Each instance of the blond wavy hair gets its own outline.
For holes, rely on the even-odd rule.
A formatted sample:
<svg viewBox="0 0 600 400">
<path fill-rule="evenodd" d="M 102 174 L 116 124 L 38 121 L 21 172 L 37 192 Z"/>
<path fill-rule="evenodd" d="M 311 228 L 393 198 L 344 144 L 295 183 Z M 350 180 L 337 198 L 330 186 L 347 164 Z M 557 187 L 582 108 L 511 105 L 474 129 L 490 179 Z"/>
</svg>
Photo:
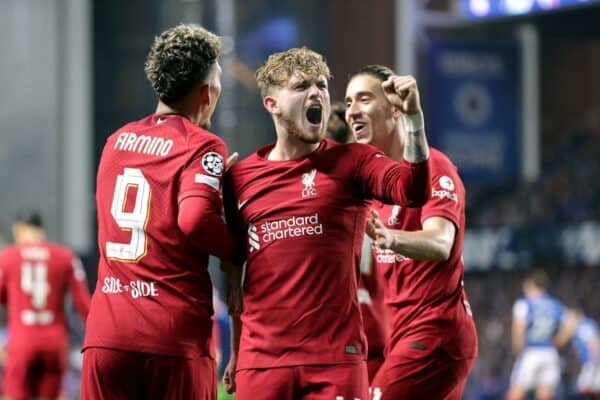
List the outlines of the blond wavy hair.
<svg viewBox="0 0 600 400">
<path fill-rule="evenodd" d="M 145 63 L 145 69 L 146 75 L 159 99 L 166 104 L 170 104 L 182 98 L 195 86 L 204 82 L 212 65 L 216 62 L 222 51 L 221 41 L 218 36 L 198 25 L 192 24 L 181 24 L 163 32 L 155 38 Z"/>
<path fill-rule="evenodd" d="M 308 77 L 316 77 L 322 75 L 329 79 L 331 78 L 330 70 L 323 56 L 305 47 L 293 48 L 283 52 L 272 54 L 256 72 L 256 81 L 262 97 L 264 97 L 268 94 L 271 87 L 281 87 L 288 81 L 293 74 L 299 72 Z"/>
</svg>

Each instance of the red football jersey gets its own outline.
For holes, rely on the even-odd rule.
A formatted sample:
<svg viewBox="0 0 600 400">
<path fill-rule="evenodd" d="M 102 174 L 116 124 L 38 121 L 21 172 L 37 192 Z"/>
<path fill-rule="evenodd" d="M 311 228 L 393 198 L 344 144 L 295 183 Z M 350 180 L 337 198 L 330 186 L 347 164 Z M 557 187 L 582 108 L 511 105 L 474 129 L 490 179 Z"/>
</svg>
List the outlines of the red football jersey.
<svg viewBox="0 0 600 400">
<path fill-rule="evenodd" d="M 377 267 L 383 270 L 386 284 L 385 293 L 385 302 L 388 309 L 391 328 L 390 339 L 387 352 L 394 355 L 394 348 L 401 340 L 413 340 L 422 336 L 442 338 L 442 344 L 452 357 L 467 358 L 475 357 L 477 352 L 477 341 L 475 327 L 463 285 L 464 270 L 462 257 L 463 241 L 465 229 L 465 189 L 454 165 L 444 154 L 432 148 L 430 152 L 431 190 L 429 201 L 421 208 L 406 208 L 399 205 L 378 205 L 374 207 L 378 212 L 383 223 L 389 228 L 410 231 L 421 230 L 423 221 L 432 217 L 444 217 L 453 223 L 456 228 L 455 241 L 449 258 L 446 262 L 416 261 L 405 257 L 390 250 L 374 250 Z"/>
<path fill-rule="evenodd" d="M 222 210 L 220 192 L 227 147 L 220 138 L 194 125 L 187 119 L 178 115 L 152 115 L 141 120 L 127 124 L 108 138 L 103 151 L 97 175 L 96 197 L 98 218 L 98 240 L 100 255 L 97 284 L 88 318 L 84 347 L 103 347 L 159 354 L 189 357 L 213 355 L 214 351 L 211 344 L 212 286 L 207 268 L 208 255 L 195 249 L 180 230 L 177 223 L 179 202 L 189 196 L 203 196 L 215 204 L 215 210 Z"/>
<path fill-rule="evenodd" d="M 7 304 L 9 336 L 8 347 L 33 344 L 51 347 L 65 345 L 69 339 L 65 315 L 65 295 L 70 292 L 78 313 L 85 319 L 89 310 L 90 296 L 84 271 L 78 257 L 65 246 L 47 241 L 33 244 L 7 246 L 0 254 L 0 301 Z"/>
<path fill-rule="evenodd" d="M 373 147 L 361 144 L 341 145 L 324 139 L 317 150 L 307 156 L 288 161 L 269 161 L 267 157 L 274 145 L 268 145 L 232 167 L 226 187 L 226 213 L 236 237 L 244 244 L 247 261 L 244 285 L 244 309 L 241 317 L 243 325 L 237 367 L 241 369 L 299 365 L 344 363 L 364 360 L 367 351 L 357 295 L 357 277 L 369 198 L 400 202 L 406 205 L 424 201 L 429 190 L 428 162 L 417 164 L 395 163 Z"/>
<path fill-rule="evenodd" d="M 371 240 L 366 234 L 364 237 L 362 256 L 360 266 L 360 274 L 358 284 L 358 297 L 362 315 L 368 346 L 368 354 L 373 357 L 382 356 L 389 332 L 384 301 L 384 288 L 385 284 L 381 269 L 375 267 L 374 259 L 371 249 Z"/>
</svg>

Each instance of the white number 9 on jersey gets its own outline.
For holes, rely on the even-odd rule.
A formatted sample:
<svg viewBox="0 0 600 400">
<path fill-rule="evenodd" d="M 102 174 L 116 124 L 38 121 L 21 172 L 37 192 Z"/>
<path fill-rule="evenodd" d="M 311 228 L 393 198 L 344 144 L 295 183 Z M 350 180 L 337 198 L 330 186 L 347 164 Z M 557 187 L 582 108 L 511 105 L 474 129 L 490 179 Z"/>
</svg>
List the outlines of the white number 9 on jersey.
<svg viewBox="0 0 600 400">
<path fill-rule="evenodd" d="M 125 168 L 123 175 L 118 175 L 111 207 L 111 213 L 118 226 L 123 230 L 131 232 L 131 239 L 129 243 L 124 243 L 106 242 L 106 251 L 108 258 L 128 262 L 138 262 L 146 253 L 147 240 L 145 229 L 149 214 L 151 191 L 149 183 L 145 178 L 140 169 L 134 168 Z M 132 211 L 125 211 L 127 201 L 127 197 L 134 188 L 138 188 Z"/>
</svg>

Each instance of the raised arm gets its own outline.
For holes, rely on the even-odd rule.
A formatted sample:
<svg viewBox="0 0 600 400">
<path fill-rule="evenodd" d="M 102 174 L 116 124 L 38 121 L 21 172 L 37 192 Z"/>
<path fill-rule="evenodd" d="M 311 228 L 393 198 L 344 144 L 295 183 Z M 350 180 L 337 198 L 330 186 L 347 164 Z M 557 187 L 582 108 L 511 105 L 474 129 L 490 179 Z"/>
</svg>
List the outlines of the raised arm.
<svg viewBox="0 0 600 400">
<path fill-rule="evenodd" d="M 423 113 L 420 102 L 420 96 L 415 78 L 409 75 L 404 76 L 392 76 L 382 83 L 382 87 L 390 103 L 396 107 L 402 112 L 402 116 L 404 139 L 404 149 L 403 156 L 405 160 L 411 163 L 421 163 L 429 158 L 429 148 L 425 133 Z"/>
</svg>

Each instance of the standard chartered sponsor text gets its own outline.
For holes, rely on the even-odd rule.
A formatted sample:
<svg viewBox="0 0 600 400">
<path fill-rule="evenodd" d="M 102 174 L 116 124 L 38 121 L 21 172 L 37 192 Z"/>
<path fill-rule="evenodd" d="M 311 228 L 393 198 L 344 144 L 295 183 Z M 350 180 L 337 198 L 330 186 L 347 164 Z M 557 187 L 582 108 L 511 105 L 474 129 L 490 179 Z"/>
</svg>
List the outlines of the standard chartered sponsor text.
<svg viewBox="0 0 600 400">
<path fill-rule="evenodd" d="M 275 240 L 279 240 L 304 236 L 308 236 L 323 235 L 323 226 L 320 222 L 318 213 L 302 216 L 293 216 L 286 218 L 265 222 L 259 225 L 262 242 L 270 242 Z"/>
</svg>

